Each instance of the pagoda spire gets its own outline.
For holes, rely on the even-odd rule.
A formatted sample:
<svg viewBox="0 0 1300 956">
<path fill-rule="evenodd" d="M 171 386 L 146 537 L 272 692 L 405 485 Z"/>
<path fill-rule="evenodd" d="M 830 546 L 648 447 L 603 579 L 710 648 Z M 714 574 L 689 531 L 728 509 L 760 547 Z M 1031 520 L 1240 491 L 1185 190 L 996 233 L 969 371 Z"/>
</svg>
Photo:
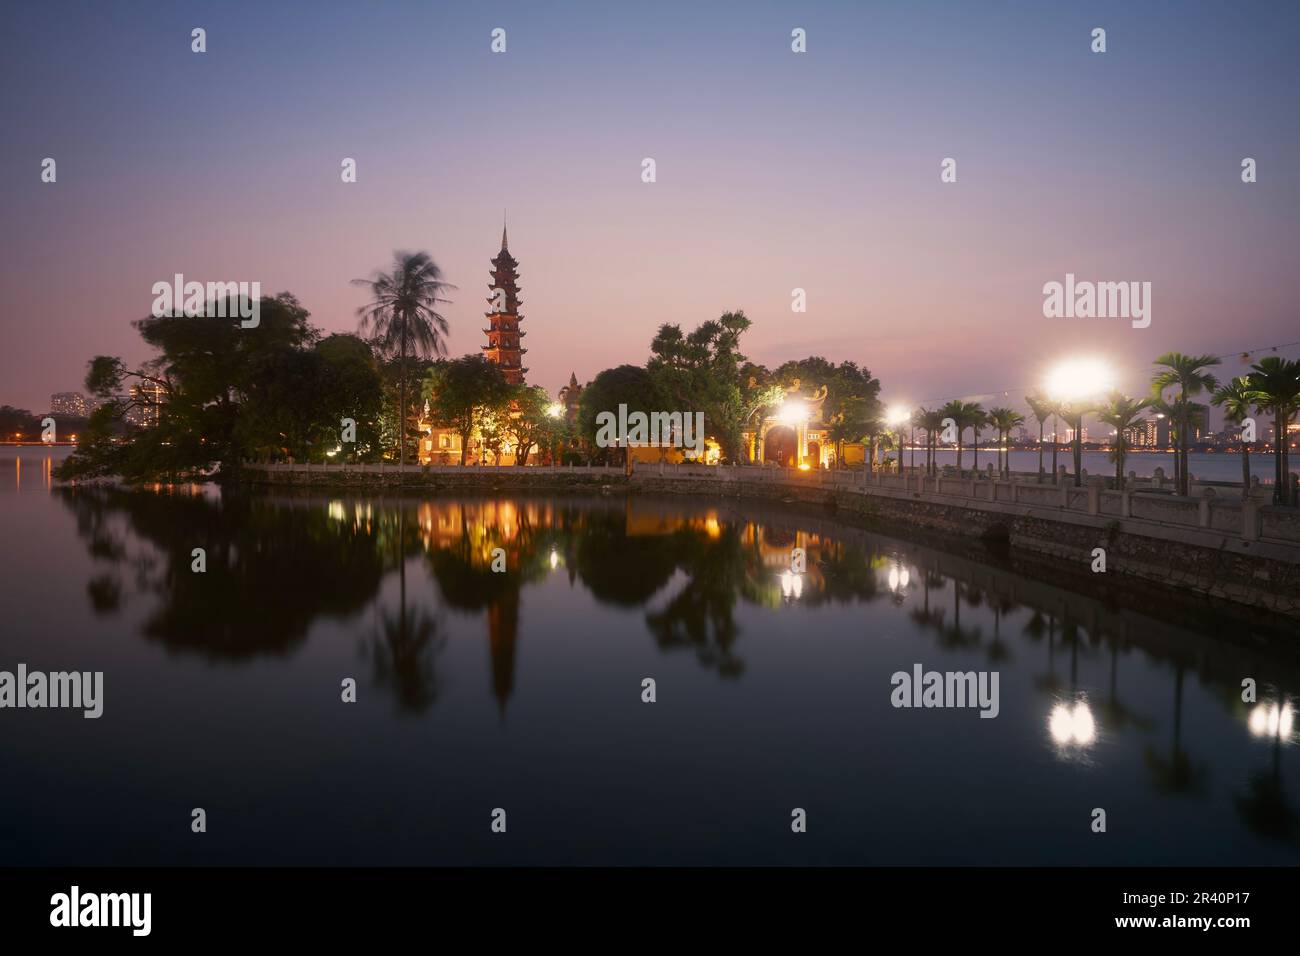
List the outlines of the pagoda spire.
<svg viewBox="0 0 1300 956">
<path fill-rule="evenodd" d="M 521 346 L 521 340 L 525 333 L 518 328 L 521 319 L 518 279 L 518 263 L 508 251 L 506 227 L 503 215 L 502 249 L 491 262 L 492 267 L 489 300 L 491 311 L 485 313 L 490 325 L 483 330 L 487 336 L 487 344 L 481 347 L 488 359 L 500 367 L 507 381 L 513 385 L 523 384 L 527 368 L 522 366 L 522 355 L 528 350 Z"/>
</svg>

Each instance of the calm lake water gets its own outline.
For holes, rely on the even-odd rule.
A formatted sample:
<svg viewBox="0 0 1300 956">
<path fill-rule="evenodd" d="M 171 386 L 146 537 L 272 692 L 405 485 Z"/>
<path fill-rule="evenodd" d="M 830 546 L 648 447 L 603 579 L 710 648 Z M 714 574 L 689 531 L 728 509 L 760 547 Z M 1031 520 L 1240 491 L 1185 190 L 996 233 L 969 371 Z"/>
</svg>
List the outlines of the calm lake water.
<svg viewBox="0 0 1300 956">
<path fill-rule="evenodd" d="M 1291 723 L 1300 670 L 1296 628 L 1163 597 L 1106 592 L 1099 577 L 1075 578 L 967 544 L 918 543 L 852 529 L 825 513 L 749 503 L 614 497 L 411 499 L 218 493 L 215 489 L 131 492 L 51 487 L 43 450 L 0 449 L 0 521 L 8 548 L 0 584 L 0 669 L 103 670 L 104 716 L 88 721 L 77 711 L 0 709 L 0 858 L 6 864 L 807 864 L 1300 864 L 1300 751 Z M 894 709 L 890 675 L 924 669 L 999 672 L 1000 713 L 992 720 L 971 709 Z M 789 574 L 791 548 L 807 549 L 807 573 Z M 1260 703 L 1241 703 L 1242 678 L 1258 681 Z M 190 833 L 193 807 L 207 810 L 208 833 Z M 792 809 L 807 810 L 808 833 L 791 833 Z M 206 548 L 207 573 L 190 571 L 192 548 Z M 507 810 L 507 834 L 490 833 L 491 812 Z M 340 682 L 356 679 L 358 702 L 340 702 Z M 1095 807 L 1107 810 L 1107 833 L 1090 832 Z M 657 703 L 641 702 L 644 677 L 657 681 Z M 491 572 L 493 548 L 507 553 L 507 572 Z"/>
</svg>

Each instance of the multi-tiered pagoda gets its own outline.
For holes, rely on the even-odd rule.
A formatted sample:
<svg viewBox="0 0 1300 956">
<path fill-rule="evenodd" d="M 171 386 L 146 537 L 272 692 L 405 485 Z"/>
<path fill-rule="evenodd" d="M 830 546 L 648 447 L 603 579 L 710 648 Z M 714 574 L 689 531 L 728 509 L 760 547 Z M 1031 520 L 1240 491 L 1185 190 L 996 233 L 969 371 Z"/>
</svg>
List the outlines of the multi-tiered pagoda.
<svg viewBox="0 0 1300 956">
<path fill-rule="evenodd" d="M 522 366 L 522 354 L 528 350 L 521 347 L 521 339 L 525 333 L 519 331 L 519 324 L 523 317 L 519 312 L 518 263 L 508 252 L 506 229 L 503 225 L 502 245 L 498 256 L 492 260 L 493 271 L 488 300 L 494 311 L 485 314 L 491 324 L 484 331 L 488 338 L 488 344 L 482 347 L 488 359 L 499 366 L 508 382 L 514 385 L 523 384 L 524 376 L 528 369 Z"/>
</svg>

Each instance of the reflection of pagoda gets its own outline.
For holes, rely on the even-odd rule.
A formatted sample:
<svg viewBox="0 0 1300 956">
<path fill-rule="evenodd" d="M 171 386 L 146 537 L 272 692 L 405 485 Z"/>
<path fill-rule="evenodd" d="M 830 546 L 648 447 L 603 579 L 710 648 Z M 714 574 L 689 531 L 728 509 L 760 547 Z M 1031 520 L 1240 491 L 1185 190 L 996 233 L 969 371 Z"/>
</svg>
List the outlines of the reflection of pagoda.
<svg viewBox="0 0 1300 956">
<path fill-rule="evenodd" d="M 506 229 L 503 225 L 502 245 L 498 256 L 492 260 L 493 271 L 488 300 L 494 311 L 485 314 L 491 323 L 484 331 L 488 338 L 488 344 L 482 347 L 488 359 L 499 366 L 510 384 L 515 385 L 523 384 L 527 368 L 521 366 L 522 354 L 527 351 L 520 343 L 524 333 L 519 330 L 519 324 L 523 317 L 519 312 L 518 263 L 508 252 Z"/>
</svg>

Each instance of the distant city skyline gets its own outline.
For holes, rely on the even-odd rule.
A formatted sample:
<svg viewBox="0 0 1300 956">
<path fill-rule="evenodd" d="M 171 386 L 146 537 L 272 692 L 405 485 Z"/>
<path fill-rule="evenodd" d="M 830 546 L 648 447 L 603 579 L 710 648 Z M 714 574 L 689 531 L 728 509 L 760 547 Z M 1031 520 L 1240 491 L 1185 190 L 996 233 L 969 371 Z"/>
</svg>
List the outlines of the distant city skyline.
<svg viewBox="0 0 1300 956">
<path fill-rule="evenodd" d="M 395 249 L 428 250 L 457 288 L 447 309 L 450 355 L 480 352 L 490 266 L 506 209 L 528 331 L 528 380 L 556 394 L 573 372 L 582 383 L 610 365 L 643 362 L 660 323 L 693 326 L 738 308 L 754 321 L 741 350 L 768 366 L 813 354 L 865 364 L 882 382 L 882 400 L 913 405 L 984 393 L 1018 406 L 1049 364 L 1066 353 L 1106 354 L 1127 391 L 1144 395 L 1152 358 L 1167 350 L 1224 354 L 1296 340 L 1300 277 L 1294 268 L 1300 193 L 1291 163 L 1300 139 L 1300 67 L 1292 54 L 1300 13 L 1293 5 L 1095 4 L 1076 9 L 1028 3 L 869 8 L 817 2 L 792 10 L 666 4 L 654 15 L 578 2 L 557 12 L 522 4 L 337 6 L 298 11 L 239 2 L 216 8 L 182 3 L 155 9 L 59 4 L 10 10 L 9 105 L 0 202 L 10 231 L 0 266 L 10 344 L 0 355 L 0 403 L 40 410 L 52 392 L 78 389 L 92 354 L 148 357 L 129 321 L 148 314 L 152 284 L 180 272 L 196 278 L 258 280 L 267 294 L 294 292 L 324 332 L 353 332 L 363 293 L 348 283 L 387 265 Z M 1071 273 L 1088 280 L 1151 282 L 1153 322 L 1143 330 L 1113 319 L 1044 319 L 1042 285 Z M 1089 51 L 1094 26 L 1108 29 L 1107 53 Z M 489 51 L 490 30 L 507 29 L 507 53 Z M 189 51 L 194 26 L 207 30 L 208 53 Z M 40 182 L 42 158 L 58 160 L 57 183 Z M 792 28 L 807 30 L 808 53 L 790 52 Z M 1258 161 L 1258 182 L 1241 183 L 1242 158 Z M 956 158 L 957 182 L 940 183 L 940 162 Z M 357 183 L 340 181 L 343 159 L 357 160 Z M 657 182 L 641 182 L 643 158 L 656 159 Z M 793 289 L 806 290 L 807 313 L 791 313 Z M 1248 369 L 1229 358 L 1224 377 Z"/>
</svg>

